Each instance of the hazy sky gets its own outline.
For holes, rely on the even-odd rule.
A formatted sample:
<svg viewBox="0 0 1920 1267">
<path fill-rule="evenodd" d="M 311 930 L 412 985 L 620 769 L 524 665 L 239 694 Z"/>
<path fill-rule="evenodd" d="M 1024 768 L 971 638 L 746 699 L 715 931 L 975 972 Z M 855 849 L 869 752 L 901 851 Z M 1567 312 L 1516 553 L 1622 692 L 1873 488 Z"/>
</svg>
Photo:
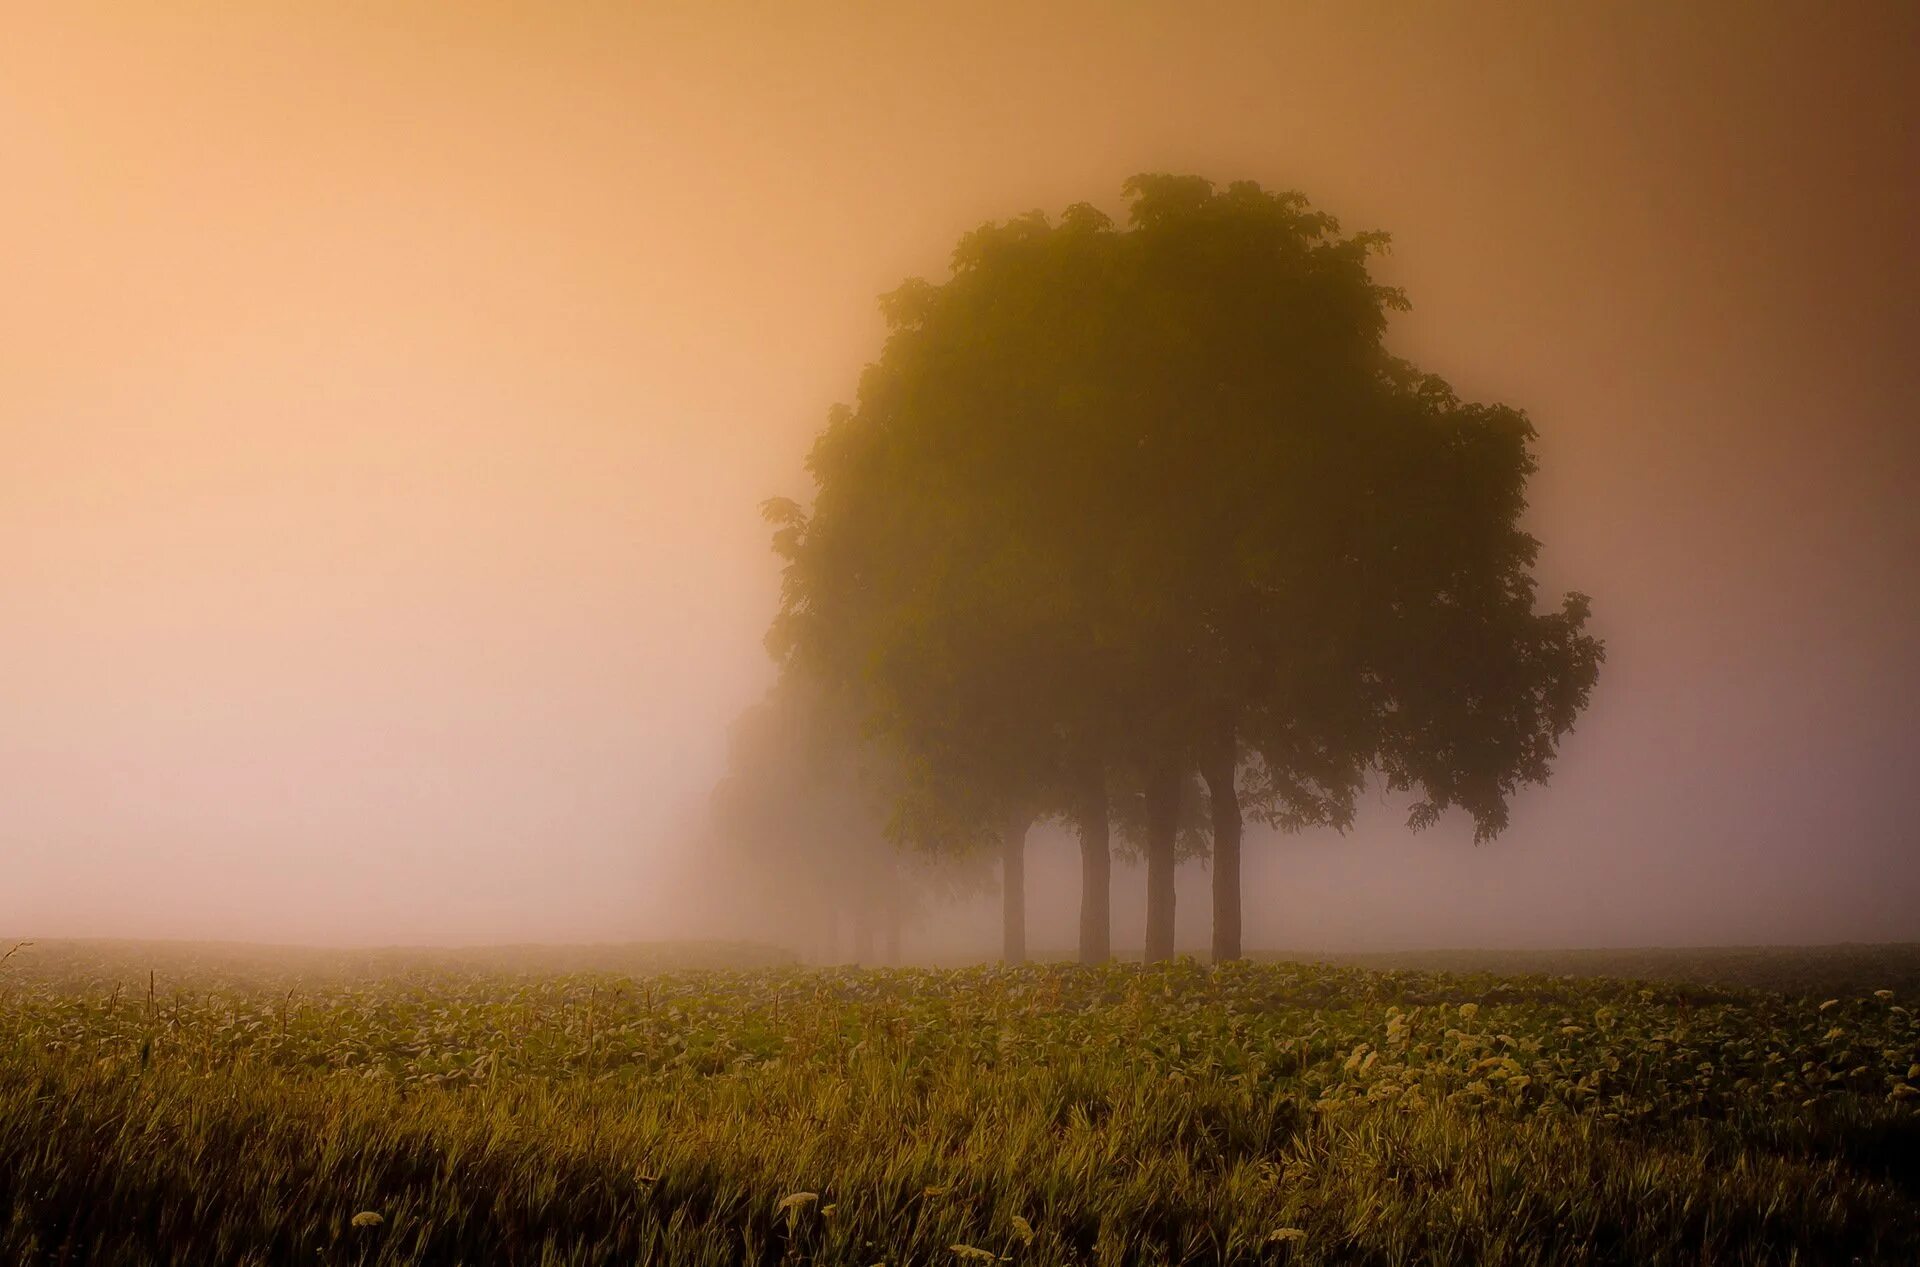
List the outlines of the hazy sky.
<svg viewBox="0 0 1920 1267">
<path fill-rule="evenodd" d="M 760 643 L 776 580 L 757 501 L 803 491 L 806 444 L 879 345 L 876 295 L 910 274 L 940 274 L 955 237 L 984 219 L 1116 196 L 1127 174 L 1172 169 L 1301 189 L 1350 226 L 1394 233 L 1386 271 L 1416 302 L 1393 340 L 1467 393 L 1527 407 L 1541 431 L 1534 509 L 1547 587 L 1589 591 L 1609 663 L 1551 787 L 1526 793 L 1504 838 L 1476 851 L 1460 823 L 1411 839 L 1388 803 L 1356 833 L 1249 844 L 1248 944 L 1357 947 L 1920 938 L 1920 664 L 1920 417 L 1920 7 L 1909 5 L 701 4 L 0 5 L 0 900 L 0 932 L 416 941 L 667 935 L 688 922 L 672 851 L 696 827 L 731 718 L 771 676 Z M 1066 945 L 1074 916 L 1038 905 L 1033 942 Z M 1205 903 L 1184 887 L 1182 942 L 1205 943 Z M 1041 846 L 1040 881 L 1070 867 L 1065 844 Z"/>
</svg>

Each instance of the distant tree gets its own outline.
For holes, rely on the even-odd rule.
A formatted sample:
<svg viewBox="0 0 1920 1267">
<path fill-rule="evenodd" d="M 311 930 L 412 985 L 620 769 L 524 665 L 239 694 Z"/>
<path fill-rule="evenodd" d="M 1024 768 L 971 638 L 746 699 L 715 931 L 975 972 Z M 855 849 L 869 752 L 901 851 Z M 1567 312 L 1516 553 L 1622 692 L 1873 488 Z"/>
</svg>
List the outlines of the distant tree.
<svg viewBox="0 0 1920 1267">
<path fill-rule="evenodd" d="M 1240 843 L 1246 814 L 1279 827 L 1347 826 L 1368 773 L 1417 796 L 1409 820 L 1418 829 L 1454 805 L 1469 811 L 1481 839 L 1505 827 L 1508 797 L 1523 783 L 1545 779 L 1556 745 L 1591 692 L 1601 655 L 1579 594 L 1544 614 L 1534 611 L 1536 542 L 1520 528 L 1532 430 L 1519 412 L 1469 403 L 1384 350 L 1387 313 L 1405 301 L 1369 276 L 1380 235 L 1347 235 L 1298 195 L 1152 175 L 1128 182 L 1129 229 L 1080 204 L 1054 224 L 1036 214 L 967 235 L 944 285 L 909 282 L 885 301 L 892 335 L 862 380 L 857 408 L 838 410 L 811 456 L 815 505 L 774 504 L 787 571 L 775 653 L 819 670 L 941 806 L 936 822 L 1011 822 L 1031 806 L 1073 815 L 1083 838 L 1082 958 L 1107 956 L 1110 779 L 1138 787 L 1148 878 L 1148 959 L 1170 955 L 1183 788 L 1196 770 L 1208 785 L 1216 960 L 1240 955 Z"/>
<path fill-rule="evenodd" d="M 756 918 L 822 950 L 825 957 L 837 959 L 843 931 L 853 960 L 898 959 L 902 923 L 923 900 L 964 886 L 958 869 L 900 853 L 884 830 L 894 794 L 886 758 L 861 742 L 852 726 L 818 687 L 788 676 L 735 722 L 729 733 L 728 768 L 710 797 L 709 831 L 716 864 L 733 866 L 734 889 L 756 908 Z"/>
</svg>

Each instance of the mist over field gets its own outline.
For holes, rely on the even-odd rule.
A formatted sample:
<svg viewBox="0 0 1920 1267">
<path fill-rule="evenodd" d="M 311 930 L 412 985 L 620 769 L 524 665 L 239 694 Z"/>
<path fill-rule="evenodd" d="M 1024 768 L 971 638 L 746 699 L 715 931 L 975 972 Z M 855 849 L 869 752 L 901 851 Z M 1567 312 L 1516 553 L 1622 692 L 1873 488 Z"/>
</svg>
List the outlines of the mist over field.
<svg viewBox="0 0 1920 1267">
<path fill-rule="evenodd" d="M 1253 952 L 1920 940 L 1920 864 L 1907 794 L 1920 770 L 1920 515 L 1913 497 L 1920 390 L 1920 103 L 1912 70 L 1920 17 L 1906 5 L 1507 7 L 972 5 L 947 8 L 706 5 L 619 8 L 47 6 L 11 12 L 0 48 L 0 232 L 9 246 L 0 335 L 0 931 L 25 938 L 156 937 L 355 945 L 750 938 L 837 960 L 816 921 L 769 917 L 784 891 L 852 881 L 805 853 L 767 854 L 741 876 L 713 865 L 714 791 L 729 772 L 729 729 L 776 681 L 764 643 L 781 580 L 761 502 L 810 496 L 806 452 L 888 334 L 876 297 L 914 276 L 943 280 L 956 239 L 981 224 L 1089 200 L 1120 218 L 1130 175 L 1181 171 L 1302 191 L 1349 230 L 1391 231 L 1374 273 L 1410 297 L 1387 342 L 1470 397 L 1524 408 L 1538 431 L 1527 515 L 1543 594 L 1589 593 L 1606 669 L 1544 783 L 1517 792 L 1506 831 L 1480 846 L 1464 813 L 1410 835 L 1407 795 L 1369 787 L 1352 831 L 1246 829 L 1243 940 Z M 992 857 L 900 917 L 907 960 L 983 959 L 1001 945 Z M 1072 956 L 1081 865 L 1070 826 L 1057 818 L 1032 832 L 1025 912 L 1034 956 Z M 1113 877 L 1113 947 L 1139 953 L 1145 872 L 1122 856 Z M 1209 872 L 1192 860 L 1177 875 L 1178 947 L 1207 949 Z"/>
<path fill-rule="evenodd" d="M 0 1262 L 105 1267 L 545 1266 L 1602 1267 L 1920 1262 L 1920 549 L 1920 7 L 1909 3 L 1013 2 L 70 3 L 0 13 Z"/>
</svg>

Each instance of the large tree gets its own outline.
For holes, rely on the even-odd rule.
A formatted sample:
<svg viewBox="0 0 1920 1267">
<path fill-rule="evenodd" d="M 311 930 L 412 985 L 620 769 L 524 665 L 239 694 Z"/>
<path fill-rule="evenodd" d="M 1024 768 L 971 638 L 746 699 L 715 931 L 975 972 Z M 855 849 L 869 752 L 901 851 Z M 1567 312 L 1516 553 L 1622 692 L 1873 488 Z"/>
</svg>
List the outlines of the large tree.
<svg viewBox="0 0 1920 1267">
<path fill-rule="evenodd" d="M 1213 856 L 1215 958 L 1240 954 L 1239 846 L 1246 814 L 1282 827 L 1347 826 L 1369 771 L 1413 795 L 1416 828 L 1459 805 L 1484 837 L 1500 830 L 1517 786 L 1545 778 L 1556 744 L 1589 694 L 1600 658 L 1580 595 L 1538 613 L 1531 571 L 1538 545 L 1521 527 L 1531 428 L 1516 410 L 1471 404 L 1386 352 L 1387 314 L 1404 301 L 1369 275 L 1379 235 L 1347 235 L 1299 196 L 1158 175 L 1129 181 L 1126 230 L 1082 204 L 1053 224 L 1037 214 L 967 235 L 945 284 L 908 283 L 887 300 L 892 336 L 862 381 L 857 407 L 839 412 L 812 455 L 817 494 L 811 515 L 782 503 L 788 588 L 776 639 L 783 652 L 827 660 L 869 721 L 935 787 L 977 787 L 995 807 L 1015 801 L 1073 813 L 1083 826 L 1083 957 L 1106 956 L 1108 781 L 1140 789 L 1148 878 L 1148 959 L 1173 953 L 1173 880 L 1183 786 L 1196 771 L 1207 783 Z"/>
<path fill-rule="evenodd" d="M 1532 569 L 1539 545 L 1521 526 L 1533 430 L 1517 410 L 1461 402 L 1444 383 L 1392 357 L 1383 345 L 1389 312 L 1406 302 L 1368 272 L 1381 235 L 1347 235 L 1299 196 L 1181 177 L 1141 177 L 1129 182 L 1131 231 L 1121 236 L 1114 301 L 1130 348 L 1113 395 L 1137 455 L 1138 507 L 1117 557 L 1128 561 L 1138 671 L 1142 779 L 1150 801 L 1173 797 L 1181 771 L 1197 767 L 1208 783 L 1213 814 L 1214 958 L 1240 955 L 1239 847 L 1244 807 L 1276 826 L 1348 825 L 1368 770 L 1380 770 L 1391 788 L 1417 794 L 1409 822 L 1423 827 L 1452 805 L 1467 810 L 1481 839 L 1505 827 L 1508 799 L 1521 783 L 1539 780 L 1594 684 L 1602 648 L 1583 632 L 1588 605 L 1579 594 L 1537 613 Z M 1148 958 L 1172 953 L 1172 807 L 1150 813 Z"/>
</svg>

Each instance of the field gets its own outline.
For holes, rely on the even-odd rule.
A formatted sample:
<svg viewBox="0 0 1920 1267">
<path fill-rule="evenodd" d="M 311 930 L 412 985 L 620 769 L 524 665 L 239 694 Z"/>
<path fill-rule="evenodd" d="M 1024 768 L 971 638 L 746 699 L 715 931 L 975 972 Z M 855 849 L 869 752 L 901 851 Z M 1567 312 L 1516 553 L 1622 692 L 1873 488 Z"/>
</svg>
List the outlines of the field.
<svg viewBox="0 0 1920 1267">
<path fill-rule="evenodd" d="M 1920 1037 L 1912 949 L 1850 952 L 1843 982 L 1833 951 L 1788 952 L 1778 992 L 1697 981 L 1676 983 L 1288 964 L 808 971 L 743 947 L 664 952 L 291 953 L 80 943 L 25 947 L 0 969 L 0 1261 L 12 1263 L 1246 1263 L 1920 1262 Z"/>
<path fill-rule="evenodd" d="M 1384 952 L 1338 956 L 1324 960 L 1346 966 L 1455 973 L 1533 974 L 1634 979 L 1679 984 L 1745 987 L 1776 992 L 1814 994 L 1823 999 L 1836 995 L 1890 988 L 1903 997 L 1920 995 L 1920 945 L 1843 944 L 1823 946 L 1754 946 L 1564 950 L 1459 950 Z M 1317 957 L 1298 954 L 1289 958 L 1306 961 Z"/>
</svg>

